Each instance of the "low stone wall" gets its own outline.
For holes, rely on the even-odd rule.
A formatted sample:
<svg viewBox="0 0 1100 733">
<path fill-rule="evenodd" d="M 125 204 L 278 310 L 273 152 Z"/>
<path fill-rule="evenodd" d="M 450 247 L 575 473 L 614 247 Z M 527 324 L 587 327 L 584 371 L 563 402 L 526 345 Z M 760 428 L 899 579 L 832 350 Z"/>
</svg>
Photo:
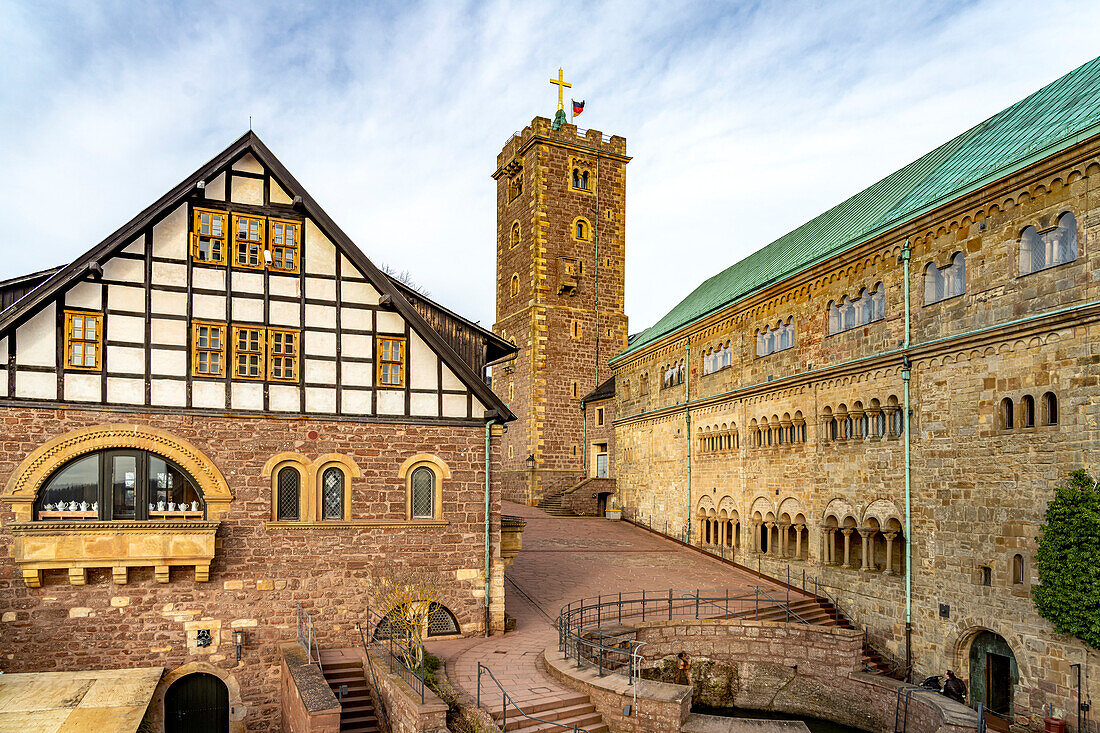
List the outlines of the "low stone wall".
<svg viewBox="0 0 1100 733">
<path fill-rule="evenodd" d="M 614 494 L 616 489 L 616 479 L 602 479 L 592 478 L 568 490 L 562 494 L 561 501 L 562 506 L 571 510 L 579 516 L 597 516 L 599 507 L 598 495 L 602 493 Z"/>
<path fill-rule="evenodd" d="M 719 619 L 645 623 L 636 625 L 638 641 L 645 642 L 642 651 L 648 676 L 660 680 L 675 680 L 677 654 L 682 651 L 692 660 L 691 673 L 694 701 L 711 706 L 766 710 L 826 719 L 868 731 L 893 730 L 898 691 L 904 684 L 888 678 L 862 673 L 862 634 L 855 630 L 822 626 Z M 908 732 L 917 733 L 956 733 L 977 728 L 977 713 L 934 692 L 915 692 L 910 700 Z"/>
<path fill-rule="evenodd" d="M 448 705 L 429 689 L 425 690 L 424 702 L 420 702 L 420 696 L 398 675 L 389 673 L 389 664 L 378 655 L 371 654 L 374 671 L 374 679 L 370 675 L 369 668 L 365 671 L 372 686 L 377 679 L 377 693 L 384 704 L 391 728 L 392 733 L 447 733 L 447 717 Z M 364 664 L 368 663 L 364 654 Z"/>
<path fill-rule="evenodd" d="M 282 728 L 286 733 L 339 733 L 341 706 L 318 667 L 308 663 L 306 654 L 297 643 L 282 643 L 280 647 L 280 709 Z"/>
<path fill-rule="evenodd" d="M 639 679 L 635 685 L 629 685 L 625 677 L 613 674 L 600 677 L 594 669 L 587 667 L 578 668 L 553 646 L 544 650 L 544 661 L 550 675 L 572 689 L 587 694 L 606 724 L 616 733 L 651 733 L 655 731 L 679 731 L 691 708 L 691 690 L 686 686 Z M 629 717 L 623 713 L 627 704 L 632 709 Z"/>
</svg>

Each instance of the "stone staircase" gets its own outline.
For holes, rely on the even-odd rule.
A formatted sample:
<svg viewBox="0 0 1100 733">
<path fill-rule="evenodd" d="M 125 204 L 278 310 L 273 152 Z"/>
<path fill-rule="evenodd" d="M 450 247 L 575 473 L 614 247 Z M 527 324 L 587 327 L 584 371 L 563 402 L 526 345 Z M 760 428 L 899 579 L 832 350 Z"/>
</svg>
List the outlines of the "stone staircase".
<svg viewBox="0 0 1100 733">
<path fill-rule="evenodd" d="M 333 692 L 339 700 L 341 685 L 347 685 L 347 692 L 341 701 L 340 733 L 382 733 L 382 727 L 379 722 L 368 686 L 361 656 L 351 654 L 343 650 L 322 650 L 321 655 L 321 663 L 323 674 Z"/>
<path fill-rule="evenodd" d="M 562 502 L 565 489 L 561 489 L 539 500 L 538 507 L 553 516 L 576 516 L 575 512 L 564 506 Z"/>
<path fill-rule="evenodd" d="M 571 694 L 564 697 L 544 702 L 534 702 L 523 705 L 523 711 L 533 717 L 552 722 L 540 722 L 522 716 L 513 708 L 509 707 L 507 721 L 502 727 L 503 711 L 497 710 L 492 713 L 494 721 L 507 733 L 559 733 L 574 726 L 589 733 L 608 733 L 609 729 L 587 695 L 579 694 Z"/>
</svg>

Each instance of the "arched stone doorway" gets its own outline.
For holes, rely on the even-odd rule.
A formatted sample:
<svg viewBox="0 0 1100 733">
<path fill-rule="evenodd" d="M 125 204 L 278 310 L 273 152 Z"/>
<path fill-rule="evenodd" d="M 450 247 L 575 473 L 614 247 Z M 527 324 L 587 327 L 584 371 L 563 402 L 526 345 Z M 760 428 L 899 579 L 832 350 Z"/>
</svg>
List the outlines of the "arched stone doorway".
<svg viewBox="0 0 1100 733">
<path fill-rule="evenodd" d="M 187 733 L 195 731 L 208 731 L 212 733 L 228 733 L 230 708 L 228 688 L 222 680 L 213 674 L 198 672 L 183 676 L 173 682 L 166 691 L 164 699 L 165 719 L 165 733 Z"/>
<path fill-rule="evenodd" d="M 1013 690 L 1019 679 L 1017 663 L 1013 652 L 1003 637 L 990 631 L 981 631 L 974 636 L 970 644 L 969 653 L 969 665 L 970 697 L 972 704 L 983 703 L 986 709 L 1000 716 L 1011 718 L 1013 706 Z"/>
</svg>

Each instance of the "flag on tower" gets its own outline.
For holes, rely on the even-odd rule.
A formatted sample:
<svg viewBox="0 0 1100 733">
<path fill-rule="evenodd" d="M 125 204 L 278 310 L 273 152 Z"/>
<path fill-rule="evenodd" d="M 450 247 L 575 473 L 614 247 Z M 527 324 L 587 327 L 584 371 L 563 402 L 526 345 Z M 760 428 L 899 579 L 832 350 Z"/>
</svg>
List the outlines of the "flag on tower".
<svg viewBox="0 0 1100 733">
<path fill-rule="evenodd" d="M 572 114 L 574 117 L 582 113 L 585 105 L 584 99 L 579 102 L 575 100 L 571 100 L 572 102 Z"/>
</svg>

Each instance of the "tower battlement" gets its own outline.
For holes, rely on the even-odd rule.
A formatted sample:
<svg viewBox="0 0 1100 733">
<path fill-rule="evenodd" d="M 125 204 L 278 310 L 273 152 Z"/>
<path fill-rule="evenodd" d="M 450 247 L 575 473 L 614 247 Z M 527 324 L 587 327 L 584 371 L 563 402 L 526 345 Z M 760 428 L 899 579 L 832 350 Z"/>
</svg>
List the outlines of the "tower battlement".
<svg viewBox="0 0 1100 733">
<path fill-rule="evenodd" d="M 626 138 L 618 135 L 607 135 L 598 130 L 580 128 L 573 124 L 564 124 L 560 130 L 553 130 L 551 120 L 544 117 L 535 117 L 530 124 L 521 131 L 515 133 L 505 144 L 497 157 L 497 168 L 492 177 L 498 178 L 505 173 L 508 166 L 517 156 L 521 156 L 531 145 L 540 142 L 561 145 L 566 147 L 573 146 L 599 152 L 626 161 L 630 159 L 626 154 Z"/>
</svg>

